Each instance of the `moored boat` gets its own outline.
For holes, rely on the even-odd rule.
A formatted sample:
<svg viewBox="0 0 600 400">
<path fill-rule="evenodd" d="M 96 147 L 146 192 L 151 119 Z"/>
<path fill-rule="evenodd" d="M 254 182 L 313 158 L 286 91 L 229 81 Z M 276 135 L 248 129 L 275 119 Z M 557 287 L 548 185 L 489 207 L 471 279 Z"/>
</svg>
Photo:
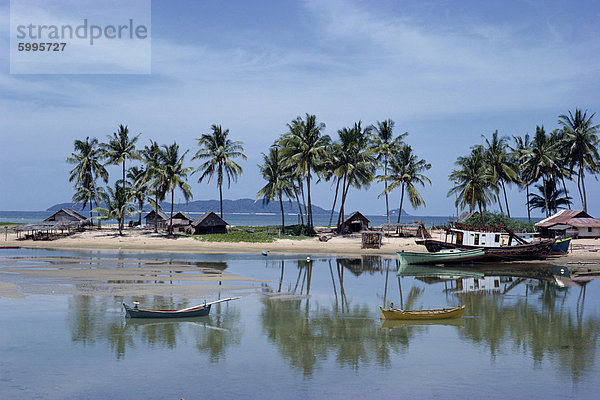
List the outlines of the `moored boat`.
<svg viewBox="0 0 600 400">
<path fill-rule="evenodd" d="M 139 302 L 134 302 L 134 307 L 131 307 L 124 303 L 123 306 L 126 312 L 126 317 L 135 318 L 187 318 L 205 316 L 209 315 L 212 304 L 238 299 L 239 297 L 234 298 L 228 298 L 215 301 L 177 310 L 166 310 L 142 309 L 138 307 Z"/>
<path fill-rule="evenodd" d="M 555 243 L 554 239 L 527 242 L 509 229 L 505 227 L 485 227 L 475 228 L 463 226 L 459 224 L 455 224 L 455 226 L 448 229 L 445 240 L 424 239 L 416 241 L 417 244 L 421 244 L 425 246 L 429 252 L 438 252 L 445 249 L 462 249 L 464 250 L 483 249 L 486 255 L 479 260 L 483 261 L 487 261 L 510 260 L 514 261 L 521 260 L 534 260 L 545 259 Z M 505 230 L 507 234 L 502 233 L 501 229 Z"/>
<path fill-rule="evenodd" d="M 456 249 L 445 249 L 435 253 L 414 252 L 402 251 L 396 252 L 401 265 L 435 264 L 457 263 L 476 260 L 484 257 L 485 253 L 483 249 L 464 250 Z"/>
<path fill-rule="evenodd" d="M 567 237 L 569 238 L 557 239 L 555 243 L 551 249 L 549 254 L 552 255 L 563 255 L 568 253 L 570 244 L 571 242 L 571 237 Z"/>
<path fill-rule="evenodd" d="M 381 318 L 388 320 L 432 320 L 445 319 L 458 318 L 462 317 L 465 309 L 465 305 L 455 307 L 439 309 L 423 310 L 410 310 L 390 309 L 386 309 L 380 306 L 380 309 L 382 314 Z"/>
</svg>

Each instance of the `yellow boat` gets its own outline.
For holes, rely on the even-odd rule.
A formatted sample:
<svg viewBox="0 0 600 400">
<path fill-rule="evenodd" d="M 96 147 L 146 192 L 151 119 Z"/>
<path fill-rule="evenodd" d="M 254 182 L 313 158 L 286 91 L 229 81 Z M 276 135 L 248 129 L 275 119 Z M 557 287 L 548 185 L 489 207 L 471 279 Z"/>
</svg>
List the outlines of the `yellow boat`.
<svg viewBox="0 0 600 400">
<path fill-rule="evenodd" d="M 458 318 L 462 317 L 465 307 L 464 305 L 455 307 L 441 309 L 425 310 L 410 310 L 390 309 L 386 309 L 380 306 L 382 314 L 381 318 L 387 320 L 432 320 L 445 319 Z"/>
</svg>

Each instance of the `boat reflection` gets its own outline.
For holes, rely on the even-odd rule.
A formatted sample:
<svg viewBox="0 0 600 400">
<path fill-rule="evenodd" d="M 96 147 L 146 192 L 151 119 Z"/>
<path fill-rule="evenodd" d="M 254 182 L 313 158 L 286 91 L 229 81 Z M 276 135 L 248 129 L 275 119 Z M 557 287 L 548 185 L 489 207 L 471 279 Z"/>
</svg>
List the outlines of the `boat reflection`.
<svg viewBox="0 0 600 400">
<path fill-rule="evenodd" d="M 404 327 L 421 326 L 429 326 L 436 325 L 449 326 L 453 326 L 463 328 L 464 326 L 463 318 L 454 318 L 450 319 L 430 320 L 381 320 L 381 329 L 391 329 Z"/>
</svg>

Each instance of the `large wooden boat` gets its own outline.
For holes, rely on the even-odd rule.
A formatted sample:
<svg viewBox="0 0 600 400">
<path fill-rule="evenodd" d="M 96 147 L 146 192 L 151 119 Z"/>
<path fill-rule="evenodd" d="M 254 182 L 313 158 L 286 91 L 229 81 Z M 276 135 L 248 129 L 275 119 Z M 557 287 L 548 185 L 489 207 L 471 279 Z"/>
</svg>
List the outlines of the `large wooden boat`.
<svg viewBox="0 0 600 400">
<path fill-rule="evenodd" d="M 457 318 L 462 317 L 465 308 L 465 304 L 457 307 L 449 308 L 426 310 L 410 310 L 390 309 L 386 309 L 380 306 L 380 309 L 382 314 L 381 318 L 387 320 L 433 320 Z"/>
<path fill-rule="evenodd" d="M 555 240 L 551 239 L 529 242 L 520 237 L 509 229 L 505 227 L 479 228 L 474 228 L 455 224 L 455 226 L 447 229 L 447 233 L 444 241 L 440 240 L 430 239 L 417 240 L 416 243 L 424 245 L 429 252 L 438 252 L 445 249 L 462 249 L 466 250 L 481 249 L 485 250 L 485 255 L 479 260 L 483 261 L 515 260 L 537 260 L 546 258 L 555 244 Z M 507 233 L 500 232 L 503 228 Z"/>
<path fill-rule="evenodd" d="M 435 264 L 439 264 L 458 263 L 476 260 L 484 257 L 485 253 L 483 249 L 464 250 L 458 249 L 445 249 L 435 253 L 414 252 L 402 251 L 396 252 L 401 265 Z"/>
<path fill-rule="evenodd" d="M 123 306 L 126 312 L 126 317 L 135 318 L 187 318 L 205 316 L 209 315 L 212 304 L 233 300 L 240 297 L 236 297 L 234 298 L 228 298 L 215 301 L 177 310 L 165 310 L 143 309 L 139 308 L 137 302 L 134 302 L 134 307 L 131 307 L 124 303 Z"/>
</svg>

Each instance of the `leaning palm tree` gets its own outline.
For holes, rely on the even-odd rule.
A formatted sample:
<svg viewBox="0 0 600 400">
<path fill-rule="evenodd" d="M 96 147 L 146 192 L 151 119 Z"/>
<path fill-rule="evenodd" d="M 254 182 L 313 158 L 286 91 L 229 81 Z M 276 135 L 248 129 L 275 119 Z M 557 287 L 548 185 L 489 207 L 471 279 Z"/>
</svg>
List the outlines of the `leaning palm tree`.
<svg viewBox="0 0 600 400">
<path fill-rule="evenodd" d="M 141 152 L 142 160 L 145 165 L 145 172 L 146 176 L 143 178 L 147 181 L 152 193 L 154 196 L 154 200 L 150 199 L 150 202 L 153 206 L 155 211 L 155 215 L 158 215 L 158 209 L 161 207 L 159 202 L 164 200 L 167 192 L 166 183 L 160 173 L 161 159 L 161 149 L 157 142 L 151 140 L 150 146 L 146 146 Z M 154 224 L 154 233 L 158 232 L 158 224 Z"/>
<path fill-rule="evenodd" d="M 179 152 L 179 145 L 174 143 L 169 146 L 164 145 L 160 155 L 160 165 L 157 172 L 167 191 L 171 193 L 171 204 L 169 228 L 169 234 L 173 235 L 173 227 L 172 223 L 174 204 L 174 192 L 176 188 L 179 188 L 183 194 L 186 201 L 193 197 L 190 186 L 186 183 L 187 177 L 194 169 L 191 167 L 183 167 L 185 155 L 189 152 L 186 150 L 180 157 Z"/>
<path fill-rule="evenodd" d="M 395 124 L 393 120 L 389 119 L 381 122 L 378 121 L 376 126 L 372 126 L 373 131 L 371 147 L 379 162 L 383 160 L 384 172 L 384 176 L 388 176 L 388 166 L 393 156 L 403 147 L 403 139 L 408 135 L 408 131 L 394 138 L 393 133 L 393 129 Z M 390 224 L 388 192 L 388 181 L 384 180 L 385 189 L 384 189 L 386 205 L 386 209 L 387 223 Z"/>
<path fill-rule="evenodd" d="M 511 161 L 507 151 L 508 146 L 506 142 L 506 137 L 498 137 L 498 131 L 496 130 L 492 135 L 491 140 L 482 135 L 485 140 L 486 145 L 485 146 L 484 156 L 490 174 L 495 182 L 498 182 L 503 192 L 508 217 L 510 218 L 510 211 L 507 197 L 505 184 L 507 183 L 516 182 L 518 174 L 515 167 Z M 498 200 L 499 204 L 501 204 L 500 198 Z"/>
<path fill-rule="evenodd" d="M 288 165 L 294 165 L 299 176 L 306 177 L 307 201 L 307 224 L 312 227 L 313 225 L 311 191 L 311 183 L 312 173 L 318 171 L 326 155 L 326 150 L 330 140 L 329 135 L 323 135 L 322 132 L 325 128 L 325 123 L 318 123 L 315 115 L 310 115 L 307 113 L 305 119 L 298 117 L 288 124 L 289 132 L 283 135 L 279 142 L 282 149 L 282 155 L 286 158 Z"/>
<path fill-rule="evenodd" d="M 268 156 L 263 153 L 263 164 L 258 165 L 260 171 L 267 184 L 261 188 L 257 194 L 257 200 L 262 197 L 263 203 L 268 204 L 276 198 L 279 200 L 281 210 L 282 226 L 282 232 L 285 232 L 285 223 L 283 201 L 284 195 L 290 198 L 294 196 L 292 174 L 290 169 L 285 167 L 280 151 L 277 146 L 271 146 Z"/>
<path fill-rule="evenodd" d="M 455 204 L 463 209 L 468 205 L 470 211 L 473 211 L 477 205 L 481 217 L 482 225 L 485 225 L 484 220 L 483 209 L 492 202 L 492 198 L 494 193 L 493 186 L 493 178 L 486 167 L 484 154 L 481 146 L 475 146 L 469 157 L 459 157 L 455 163 L 458 168 L 452 171 L 448 178 L 456 184 L 449 190 L 448 196 L 456 194 L 457 196 Z"/>
<path fill-rule="evenodd" d="M 228 138 L 229 133 L 229 129 L 222 130 L 221 125 L 211 125 L 212 132 L 208 134 L 204 134 L 196 141 L 200 147 L 192 159 L 206 160 L 192 173 L 201 172 L 199 183 L 207 177 L 209 182 L 216 173 L 217 179 L 217 184 L 219 188 L 220 204 L 220 216 L 223 217 L 223 202 L 222 187 L 224 178 L 227 179 L 228 189 L 232 179 L 237 182 L 237 177 L 243 173 L 242 167 L 233 160 L 240 157 L 244 160 L 248 159 L 243 152 L 243 143 L 240 141 L 233 141 Z"/>
<path fill-rule="evenodd" d="M 592 119 L 595 113 L 588 117 L 586 113 L 577 108 L 574 115 L 569 110 L 568 115 L 560 115 L 558 122 L 562 129 L 564 135 L 562 148 L 567 152 L 571 169 L 577 168 L 578 186 L 583 208 L 587 213 L 587 197 L 584 178 L 586 170 L 593 174 L 600 172 L 600 156 L 598 150 L 599 139 L 598 136 L 600 125 L 593 125 Z"/>
<path fill-rule="evenodd" d="M 123 187 L 125 187 L 126 179 L 126 159 L 140 159 L 139 152 L 135 150 L 135 145 L 140 135 L 140 133 L 132 138 L 129 137 L 129 132 L 128 127 L 121 124 L 117 132 L 115 132 L 111 135 L 108 135 L 109 142 L 101 145 L 103 152 L 103 156 L 106 160 L 107 164 L 111 164 L 115 165 L 122 164 L 122 181 Z"/>
<path fill-rule="evenodd" d="M 96 138 L 92 138 L 86 137 L 85 141 L 75 140 L 74 145 L 74 152 L 66 160 L 69 164 L 74 164 L 73 168 L 70 172 L 69 181 L 74 182 L 78 192 L 72 197 L 76 205 L 79 201 L 83 203 L 84 210 L 89 201 L 90 209 L 90 218 L 92 221 L 92 201 L 95 201 L 97 206 L 98 190 L 95 179 L 100 178 L 106 182 L 108 181 L 108 173 L 106 169 L 100 161 L 101 157 L 101 152 Z"/>
<path fill-rule="evenodd" d="M 400 223 L 401 216 L 405 191 L 407 191 L 411 205 L 415 209 L 420 206 L 425 204 L 424 200 L 416 188 L 416 184 L 423 186 L 427 183 L 432 183 L 423 173 L 431 168 L 431 164 L 427 163 L 424 159 L 419 159 L 413 152 L 411 146 L 406 145 L 391 159 L 390 166 L 390 175 L 385 175 L 379 179 L 392 182 L 387 189 L 390 192 L 400 186 L 401 190 L 400 205 L 397 222 Z"/>
<path fill-rule="evenodd" d="M 106 207 L 98 207 L 93 210 L 101 214 L 100 219 L 116 219 L 118 223 L 119 235 L 123 235 L 122 228 L 125 217 L 134 213 L 135 213 L 135 208 L 131 205 L 131 201 L 134 200 L 134 195 L 130 188 L 120 185 L 118 181 L 115 184 L 115 188 L 108 187 L 108 192 L 102 194 L 102 199 Z"/>
<path fill-rule="evenodd" d="M 139 207 L 138 225 L 141 225 L 141 220 L 143 211 L 143 207 L 145 202 L 147 193 L 149 188 L 149 182 L 146 171 L 142 168 L 135 166 L 127 170 L 127 177 L 129 181 L 130 186 L 134 193 L 134 198 L 137 200 Z"/>
</svg>

